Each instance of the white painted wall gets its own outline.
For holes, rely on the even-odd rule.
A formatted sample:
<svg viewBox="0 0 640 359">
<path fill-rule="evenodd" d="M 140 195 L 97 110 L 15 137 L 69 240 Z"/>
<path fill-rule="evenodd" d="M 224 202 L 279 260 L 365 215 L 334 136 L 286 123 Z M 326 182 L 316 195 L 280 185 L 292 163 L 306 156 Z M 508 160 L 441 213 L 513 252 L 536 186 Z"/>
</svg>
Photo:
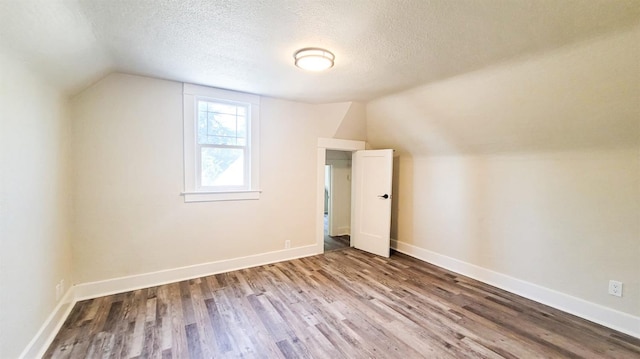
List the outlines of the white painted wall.
<svg viewBox="0 0 640 359">
<path fill-rule="evenodd" d="M 0 272 L 0 358 L 16 358 L 24 350 L 57 305 L 55 286 L 63 278 L 68 287 L 73 281 L 71 266 L 71 251 L 69 227 L 69 119 L 66 100 L 59 91 L 40 80 L 40 76 L 22 65 L 14 55 L 0 51 Z"/>
<path fill-rule="evenodd" d="M 262 190 L 260 201 L 185 203 L 179 193 L 183 190 L 182 139 L 182 84 L 174 82 L 121 74 L 111 74 L 72 100 L 75 177 L 74 202 L 76 209 L 75 224 L 74 260 L 77 282 L 82 283 L 240 257 L 283 249 L 285 240 L 290 240 L 292 248 L 315 244 L 316 168 L 317 137 L 332 137 L 350 107 L 350 103 L 313 105 L 266 98 L 261 100 L 260 179 Z"/>
<path fill-rule="evenodd" d="M 350 102 L 348 110 L 345 114 L 343 119 L 338 128 L 337 128 L 333 137 L 337 139 L 355 140 L 366 141 L 366 107 L 364 103 L 356 102 Z"/>
<path fill-rule="evenodd" d="M 367 106 L 368 141 L 375 148 L 396 148 L 401 157 L 397 166 L 393 235 L 401 242 L 636 316 L 640 316 L 640 103 L 640 26 L 549 52 L 447 79 L 370 102 Z M 607 294 L 608 279 L 624 281 L 624 295 L 621 299 Z"/>
</svg>

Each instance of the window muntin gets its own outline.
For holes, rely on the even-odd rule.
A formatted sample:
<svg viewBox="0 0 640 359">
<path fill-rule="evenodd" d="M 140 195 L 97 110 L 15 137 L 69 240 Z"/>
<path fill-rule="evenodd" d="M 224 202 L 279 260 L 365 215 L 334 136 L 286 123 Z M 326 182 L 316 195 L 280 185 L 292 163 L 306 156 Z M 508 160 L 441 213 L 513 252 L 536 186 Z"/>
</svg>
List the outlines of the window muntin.
<svg viewBox="0 0 640 359">
<path fill-rule="evenodd" d="M 247 145 L 247 115 L 249 110 L 247 105 L 216 102 L 200 99 L 199 98 L 197 108 L 198 106 L 198 144 L 236 145 L 243 146 Z"/>
<path fill-rule="evenodd" d="M 198 188 L 210 190 L 249 189 L 250 175 L 250 157 L 249 134 L 247 130 L 250 125 L 248 116 L 250 112 L 250 105 L 209 99 L 198 98 L 197 102 L 196 141 L 199 171 L 198 182 Z"/>
<path fill-rule="evenodd" d="M 182 194 L 187 202 L 242 200 L 254 200 L 260 198 L 259 175 L 259 134 L 260 96 L 185 83 L 183 87 L 184 157 L 184 190 Z"/>
</svg>

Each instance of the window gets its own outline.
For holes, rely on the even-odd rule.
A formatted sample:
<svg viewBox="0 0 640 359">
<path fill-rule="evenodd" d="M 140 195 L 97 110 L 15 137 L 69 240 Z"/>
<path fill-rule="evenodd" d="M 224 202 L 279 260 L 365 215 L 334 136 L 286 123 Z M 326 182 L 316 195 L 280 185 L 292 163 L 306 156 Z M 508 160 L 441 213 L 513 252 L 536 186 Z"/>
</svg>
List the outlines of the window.
<svg viewBox="0 0 640 359">
<path fill-rule="evenodd" d="M 247 131 L 249 107 L 245 104 L 197 98 L 197 114 L 196 153 L 199 158 L 198 162 L 197 185 L 198 189 L 211 190 L 229 190 L 234 189 L 247 190 L 249 182 L 249 170 L 248 166 L 249 150 Z"/>
<path fill-rule="evenodd" d="M 206 87 L 184 84 L 184 125 L 185 189 L 183 193 L 186 202 L 205 201 L 259 199 L 258 172 L 259 96 Z"/>
</svg>

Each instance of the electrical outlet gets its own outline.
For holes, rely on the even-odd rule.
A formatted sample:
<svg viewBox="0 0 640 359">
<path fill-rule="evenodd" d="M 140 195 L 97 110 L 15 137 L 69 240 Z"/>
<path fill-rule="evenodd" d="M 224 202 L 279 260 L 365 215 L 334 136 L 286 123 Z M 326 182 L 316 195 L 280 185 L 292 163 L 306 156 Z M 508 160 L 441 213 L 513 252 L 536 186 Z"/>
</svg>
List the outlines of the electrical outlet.
<svg viewBox="0 0 640 359">
<path fill-rule="evenodd" d="M 289 249 L 291 245 L 291 241 L 289 240 L 285 240 L 285 249 Z"/>
<path fill-rule="evenodd" d="M 609 283 L 608 293 L 615 296 L 622 297 L 623 284 L 621 282 L 613 280 L 610 280 Z"/>
</svg>

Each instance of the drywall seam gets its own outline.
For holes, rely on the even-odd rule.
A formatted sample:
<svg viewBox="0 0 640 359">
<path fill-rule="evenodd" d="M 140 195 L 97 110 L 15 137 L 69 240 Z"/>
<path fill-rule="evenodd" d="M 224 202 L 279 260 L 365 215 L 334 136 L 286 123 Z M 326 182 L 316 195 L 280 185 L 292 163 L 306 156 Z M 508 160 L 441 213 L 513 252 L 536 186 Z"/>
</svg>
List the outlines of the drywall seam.
<svg viewBox="0 0 640 359">
<path fill-rule="evenodd" d="M 638 317 L 609 308 L 541 286 L 475 265 L 409 244 L 392 239 L 391 247 L 397 251 L 446 269 L 535 301 L 624 333 L 635 337 L 640 338 L 640 317 Z"/>
</svg>

